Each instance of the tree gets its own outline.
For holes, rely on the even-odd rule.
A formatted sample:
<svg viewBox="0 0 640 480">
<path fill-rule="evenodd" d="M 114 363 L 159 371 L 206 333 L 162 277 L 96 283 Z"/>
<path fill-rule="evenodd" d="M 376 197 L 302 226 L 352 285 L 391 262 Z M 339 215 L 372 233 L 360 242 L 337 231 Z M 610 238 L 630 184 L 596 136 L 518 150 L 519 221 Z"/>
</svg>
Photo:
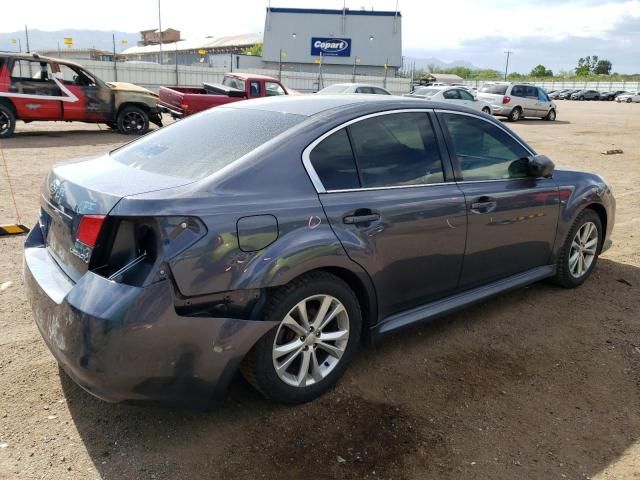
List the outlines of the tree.
<svg viewBox="0 0 640 480">
<path fill-rule="evenodd" d="M 554 75 L 553 74 L 552 70 L 548 69 L 543 65 L 539 64 L 530 72 L 530 76 L 533 77 L 551 77 Z"/>
<path fill-rule="evenodd" d="M 247 55 L 262 56 L 263 44 L 262 42 L 259 42 L 249 47 L 243 51 L 243 54 Z"/>
<path fill-rule="evenodd" d="M 610 74 L 612 68 L 612 64 L 610 61 L 606 60 L 599 60 L 596 65 L 593 73 L 597 74 L 601 74 L 608 75 Z"/>
<path fill-rule="evenodd" d="M 515 81 L 524 79 L 526 76 L 520 73 L 516 72 L 512 72 L 508 74 L 507 79 L 510 80 L 515 80 Z"/>
<path fill-rule="evenodd" d="M 586 56 L 588 57 L 578 59 L 578 65 L 575 70 L 577 76 L 587 76 L 591 74 L 596 74 L 596 67 L 599 62 L 598 59 L 600 58 L 597 56 Z"/>
</svg>

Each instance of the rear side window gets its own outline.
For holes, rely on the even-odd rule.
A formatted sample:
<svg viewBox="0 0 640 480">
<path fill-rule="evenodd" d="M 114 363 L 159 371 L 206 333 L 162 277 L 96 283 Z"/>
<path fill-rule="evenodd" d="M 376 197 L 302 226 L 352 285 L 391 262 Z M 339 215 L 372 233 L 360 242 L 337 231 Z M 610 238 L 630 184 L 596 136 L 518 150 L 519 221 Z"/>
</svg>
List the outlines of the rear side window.
<svg viewBox="0 0 640 480">
<path fill-rule="evenodd" d="M 508 85 L 504 84 L 497 84 L 495 85 L 489 85 L 483 86 L 480 90 L 481 93 L 487 93 L 492 94 L 505 95 L 507 90 Z"/>
<path fill-rule="evenodd" d="M 389 95 L 389 92 L 383 89 L 374 87 L 373 89 L 372 89 L 375 94 L 388 95 Z"/>
<path fill-rule="evenodd" d="M 348 127 L 356 160 L 361 178 L 363 187 L 380 187 L 440 183 L 444 181 L 442 165 L 434 133 L 428 115 L 422 111 L 414 113 L 401 113 L 377 116 L 353 124 Z"/>
<path fill-rule="evenodd" d="M 519 85 L 515 85 L 512 89 L 511 94 L 512 96 L 521 97 L 525 97 L 526 95 L 526 86 Z"/>
<path fill-rule="evenodd" d="M 463 180 L 490 180 L 526 177 L 526 163 L 525 158 L 530 155 L 518 142 L 504 131 L 491 123 L 472 116 L 453 114 L 441 114 L 454 147 L 455 155 L 462 172 Z"/>
<path fill-rule="evenodd" d="M 347 133 L 345 129 L 341 129 L 326 138 L 315 147 L 310 155 L 310 159 L 313 166 L 325 189 L 330 190 L 355 189 L 360 187 L 357 171 L 351 147 Z"/>
<path fill-rule="evenodd" d="M 121 163 L 137 169 L 177 177 L 198 180 L 214 173 L 303 121 L 306 117 L 298 115 L 268 111 L 234 108 L 217 107 L 185 119 L 156 131 L 118 149 L 111 152 L 111 157 Z"/>
</svg>

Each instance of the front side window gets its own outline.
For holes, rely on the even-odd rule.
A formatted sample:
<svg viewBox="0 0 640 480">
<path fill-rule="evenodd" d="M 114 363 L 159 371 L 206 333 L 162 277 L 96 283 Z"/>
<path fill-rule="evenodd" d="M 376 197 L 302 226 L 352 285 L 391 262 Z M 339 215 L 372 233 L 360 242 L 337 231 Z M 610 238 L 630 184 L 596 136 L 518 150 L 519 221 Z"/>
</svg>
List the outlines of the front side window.
<svg viewBox="0 0 640 480">
<path fill-rule="evenodd" d="M 538 97 L 538 91 L 537 87 L 529 86 L 527 86 L 526 89 L 526 97 L 537 99 Z"/>
<path fill-rule="evenodd" d="M 286 95 L 286 93 L 280 84 L 273 82 L 265 82 L 265 86 L 266 96 L 273 96 Z"/>
<path fill-rule="evenodd" d="M 362 184 L 364 188 L 440 183 L 444 181 L 442 165 L 434 133 L 428 115 L 423 112 L 409 112 L 376 116 L 353 124 L 348 127 L 352 145 Z"/>
<path fill-rule="evenodd" d="M 472 116 L 453 114 L 441 114 L 455 151 L 455 156 L 461 169 L 463 180 L 495 180 L 527 177 L 527 166 L 526 158 L 531 154 L 512 137 L 503 130 L 489 122 Z"/>
<path fill-rule="evenodd" d="M 460 96 L 462 100 L 473 101 L 474 99 L 474 97 L 468 92 L 464 90 L 458 90 Z"/>
<path fill-rule="evenodd" d="M 87 72 L 77 67 L 63 64 L 57 64 L 58 69 L 61 74 L 63 78 L 63 82 L 67 85 L 86 86 L 95 86 L 96 83 L 93 77 Z"/>
<path fill-rule="evenodd" d="M 542 88 L 538 88 L 538 100 L 540 101 L 549 102 L 550 100 L 547 94 Z"/>
</svg>

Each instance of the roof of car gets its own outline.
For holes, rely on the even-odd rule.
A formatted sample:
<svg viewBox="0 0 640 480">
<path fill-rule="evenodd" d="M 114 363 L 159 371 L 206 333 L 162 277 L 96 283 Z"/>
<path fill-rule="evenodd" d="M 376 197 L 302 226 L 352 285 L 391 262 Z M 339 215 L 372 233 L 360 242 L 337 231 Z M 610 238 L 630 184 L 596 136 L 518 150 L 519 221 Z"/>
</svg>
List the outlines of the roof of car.
<svg viewBox="0 0 640 480">
<path fill-rule="evenodd" d="M 29 53 L 4 52 L 0 52 L 0 57 L 9 57 L 21 59 L 39 61 L 52 61 L 58 63 L 74 65 L 79 67 L 83 66 L 75 62 L 64 59 L 57 58 L 38 55 L 37 52 Z"/>
<path fill-rule="evenodd" d="M 365 83 L 349 82 L 345 82 L 341 83 L 333 84 L 328 87 L 325 88 L 327 88 L 335 86 L 341 86 L 348 87 L 346 86 L 361 87 L 367 87 L 382 88 L 375 85 Z"/>
<path fill-rule="evenodd" d="M 276 78 L 269 76 L 257 74 L 238 72 L 231 72 L 224 74 L 227 76 L 233 76 L 244 80 L 251 79 L 255 79 L 272 81 L 279 82 Z"/>
<path fill-rule="evenodd" d="M 353 107 L 362 106 L 363 111 L 368 111 L 377 106 L 381 110 L 423 108 L 433 109 L 438 108 L 460 111 L 468 111 L 468 109 L 450 103 L 436 102 L 427 102 L 422 99 L 394 96 L 352 94 L 340 95 L 309 95 L 268 97 L 232 103 L 219 108 L 242 108 L 262 110 L 308 116 L 312 116 L 331 109 L 349 106 Z"/>
</svg>

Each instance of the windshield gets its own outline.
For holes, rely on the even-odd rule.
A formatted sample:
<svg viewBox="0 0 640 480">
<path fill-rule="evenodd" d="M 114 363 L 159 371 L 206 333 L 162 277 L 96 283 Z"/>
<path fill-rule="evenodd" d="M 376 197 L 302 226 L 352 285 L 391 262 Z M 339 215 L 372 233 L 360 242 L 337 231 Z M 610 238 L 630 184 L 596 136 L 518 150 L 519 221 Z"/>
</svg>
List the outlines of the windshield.
<svg viewBox="0 0 640 480">
<path fill-rule="evenodd" d="M 481 93 L 488 93 L 493 94 L 504 95 L 506 92 L 508 85 L 504 84 L 494 84 L 496 85 L 491 85 L 483 86 L 480 90 Z"/>
<path fill-rule="evenodd" d="M 351 86 L 339 85 L 332 85 L 321 90 L 317 93 L 326 94 L 332 94 L 343 93 L 347 91 L 350 87 Z"/>
<path fill-rule="evenodd" d="M 222 84 L 228 87 L 240 90 L 245 91 L 245 81 L 237 78 L 229 76 L 224 76 Z"/>
<path fill-rule="evenodd" d="M 140 170 L 193 180 L 201 179 L 214 173 L 304 120 L 305 116 L 262 110 L 240 109 L 217 107 L 177 122 L 154 132 L 111 152 L 111 158 L 121 163 Z"/>
<path fill-rule="evenodd" d="M 439 89 L 423 87 L 417 87 L 412 94 L 413 95 L 428 96 L 433 96 L 437 94 L 440 90 Z"/>
</svg>

